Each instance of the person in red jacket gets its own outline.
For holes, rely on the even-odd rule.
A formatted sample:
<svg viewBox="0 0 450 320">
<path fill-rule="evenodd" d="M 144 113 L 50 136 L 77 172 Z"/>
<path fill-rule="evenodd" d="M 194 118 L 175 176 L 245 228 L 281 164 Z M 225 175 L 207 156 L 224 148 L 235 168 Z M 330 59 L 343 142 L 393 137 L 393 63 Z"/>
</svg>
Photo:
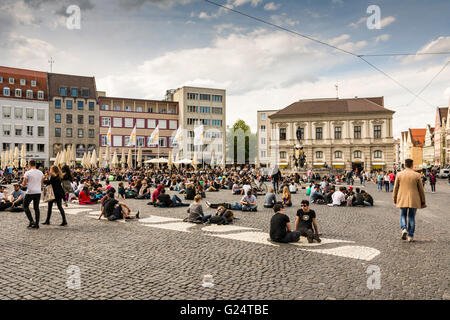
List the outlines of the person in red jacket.
<svg viewBox="0 0 450 320">
<path fill-rule="evenodd" d="M 79 195 L 79 204 L 82 205 L 87 205 L 94 204 L 96 203 L 92 201 L 89 195 L 89 190 L 87 186 L 85 186 L 82 190 Z"/>
<path fill-rule="evenodd" d="M 162 189 L 164 189 L 164 186 L 163 185 L 159 185 L 156 190 L 152 193 L 152 202 L 149 202 L 148 205 L 156 205 L 158 198 L 159 194 L 160 194 Z"/>
</svg>

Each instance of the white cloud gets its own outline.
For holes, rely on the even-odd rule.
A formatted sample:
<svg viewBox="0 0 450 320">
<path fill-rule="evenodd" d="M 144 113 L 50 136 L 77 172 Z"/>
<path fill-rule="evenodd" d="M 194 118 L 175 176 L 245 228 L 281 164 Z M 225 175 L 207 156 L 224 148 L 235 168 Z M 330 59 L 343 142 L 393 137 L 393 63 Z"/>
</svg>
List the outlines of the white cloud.
<svg viewBox="0 0 450 320">
<path fill-rule="evenodd" d="M 213 18 L 217 18 L 218 16 L 218 14 L 214 13 L 213 12 L 210 16 L 209 14 L 205 12 L 201 12 L 199 15 L 200 20 L 201 19 L 205 19 L 208 20 Z"/>
<path fill-rule="evenodd" d="M 390 35 L 388 34 L 382 34 L 382 35 L 375 37 L 375 42 L 377 43 L 381 41 L 386 41 L 390 39 Z"/>
<path fill-rule="evenodd" d="M 262 1 L 263 0 L 234 0 L 233 5 L 237 7 L 248 3 L 251 3 L 252 6 L 255 7 L 259 5 Z"/>
<path fill-rule="evenodd" d="M 283 13 L 279 15 L 271 15 L 271 17 L 270 17 L 273 23 L 278 25 L 281 26 L 290 26 L 292 27 L 299 24 L 299 22 L 298 20 L 294 20 L 288 17 L 286 13 Z"/>
<path fill-rule="evenodd" d="M 274 11 L 279 9 L 280 5 L 281 4 L 276 4 L 273 2 L 269 2 L 264 5 L 264 10 L 269 11 Z"/>
<path fill-rule="evenodd" d="M 228 30 L 238 33 L 239 33 L 245 30 L 247 28 L 237 27 L 230 23 L 231 24 L 222 24 L 214 26 L 214 28 L 218 33 L 222 33 L 223 31 Z"/>
<path fill-rule="evenodd" d="M 446 52 L 450 52 L 450 36 L 446 37 L 442 36 L 436 39 L 431 41 L 418 50 L 417 53 L 427 53 Z M 437 56 L 433 55 L 418 55 L 416 56 L 409 56 L 403 59 L 403 63 L 409 63 L 422 60 L 435 58 Z"/>
<path fill-rule="evenodd" d="M 381 19 L 380 24 L 381 24 L 381 28 L 384 28 L 389 25 L 396 21 L 396 18 L 392 16 L 388 16 L 388 17 Z"/>
<path fill-rule="evenodd" d="M 354 28 L 358 28 L 360 24 L 366 21 L 367 17 L 364 17 L 360 18 L 357 22 L 351 23 L 347 26 Z"/>
</svg>

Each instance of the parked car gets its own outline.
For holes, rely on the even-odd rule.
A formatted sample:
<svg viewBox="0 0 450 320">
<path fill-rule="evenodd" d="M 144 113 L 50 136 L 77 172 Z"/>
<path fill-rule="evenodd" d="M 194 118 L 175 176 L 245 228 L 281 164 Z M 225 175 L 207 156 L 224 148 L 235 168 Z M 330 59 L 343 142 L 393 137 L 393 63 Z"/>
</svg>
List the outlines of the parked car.
<svg viewBox="0 0 450 320">
<path fill-rule="evenodd" d="M 441 169 L 439 173 L 437 175 L 438 178 L 448 178 L 450 174 L 450 169 Z"/>
</svg>

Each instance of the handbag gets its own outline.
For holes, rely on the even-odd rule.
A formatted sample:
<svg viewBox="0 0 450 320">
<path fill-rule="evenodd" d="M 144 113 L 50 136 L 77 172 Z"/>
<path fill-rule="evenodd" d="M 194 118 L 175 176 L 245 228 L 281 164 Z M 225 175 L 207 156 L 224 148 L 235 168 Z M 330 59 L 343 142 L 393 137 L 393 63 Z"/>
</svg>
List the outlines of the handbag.
<svg viewBox="0 0 450 320">
<path fill-rule="evenodd" d="M 45 202 L 49 202 L 55 200 L 55 198 L 52 185 L 49 185 L 44 188 L 43 197 L 43 201 Z"/>
<path fill-rule="evenodd" d="M 69 193 L 73 192 L 73 189 L 71 184 L 69 180 L 63 180 L 62 183 L 62 187 L 63 189 L 66 194 Z"/>
</svg>

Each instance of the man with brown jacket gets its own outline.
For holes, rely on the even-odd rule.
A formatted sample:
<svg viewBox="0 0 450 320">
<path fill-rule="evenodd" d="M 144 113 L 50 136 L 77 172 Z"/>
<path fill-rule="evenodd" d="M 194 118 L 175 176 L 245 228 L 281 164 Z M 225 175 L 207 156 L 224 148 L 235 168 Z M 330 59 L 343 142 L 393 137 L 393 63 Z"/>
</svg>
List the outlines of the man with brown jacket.
<svg viewBox="0 0 450 320">
<path fill-rule="evenodd" d="M 405 159 L 405 170 L 398 174 L 395 181 L 393 193 L 393 200 L 395 205 L 400 208 L 401 216 L 400 221 L 402 232 L 402 239 L 404 240 L 408 239 L 408 243 L 413 241 L 415 226 L 415 217 L 417 209 L 425 208 L 426 206 L 425 194 L 421 179 L 420 174 L 412 170 L 413 164 L 413 159 Z"/>
</svg>

